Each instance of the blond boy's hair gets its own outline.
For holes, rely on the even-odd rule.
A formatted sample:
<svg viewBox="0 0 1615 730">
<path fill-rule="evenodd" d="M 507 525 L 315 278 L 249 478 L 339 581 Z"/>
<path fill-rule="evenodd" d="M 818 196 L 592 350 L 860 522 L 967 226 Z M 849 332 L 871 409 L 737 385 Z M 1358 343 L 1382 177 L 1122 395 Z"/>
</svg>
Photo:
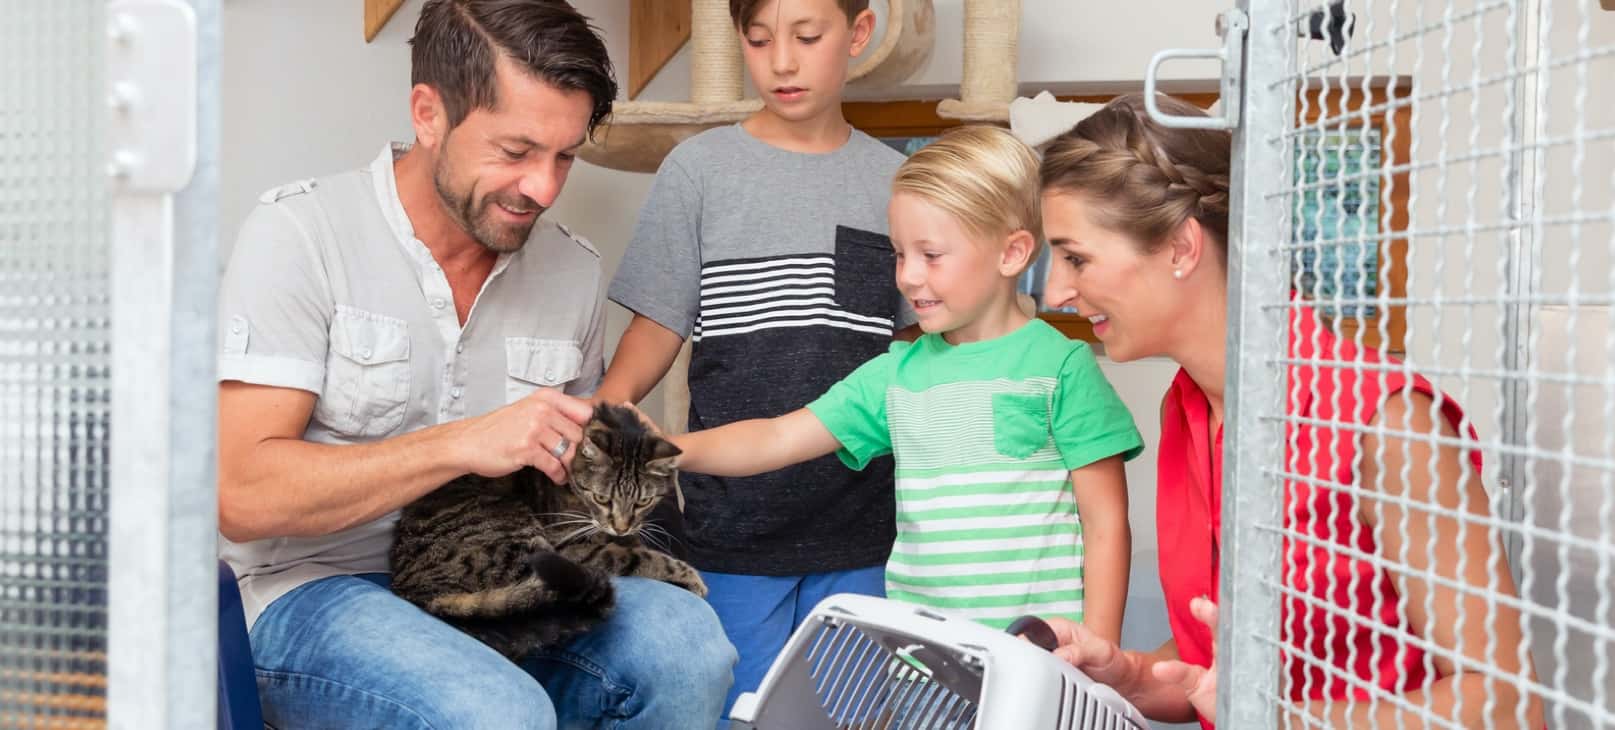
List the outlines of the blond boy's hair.
<svg viewBox="0 0 1615 730">
<path fill-rule="evenodd" d="M 1006 130 L 993 126 L 969 125 L 953 129 L 911 155 L 896 172 L 892 187 L 893 194 L 908 194 L 922 199 L 950 215 L 976 238 L 999 238 L 1024 229 L 1041 239 L 1039 160 L 1032 150 Z"/>
</svg>

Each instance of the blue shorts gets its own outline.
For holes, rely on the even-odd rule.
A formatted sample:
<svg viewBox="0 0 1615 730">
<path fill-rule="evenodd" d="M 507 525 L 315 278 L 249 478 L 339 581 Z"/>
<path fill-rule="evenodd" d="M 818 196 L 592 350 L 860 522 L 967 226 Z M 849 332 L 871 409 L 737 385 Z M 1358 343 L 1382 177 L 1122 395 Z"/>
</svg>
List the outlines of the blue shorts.
<svg viewBox="0 0 1615 730">
<path fill-rule="evenodd" d="M 734 683 L 725 702 L 725 719 L 739 693 L 755 691 L 794 630 L 821 600 L 836 593 L 851 593 L 884 597 L 884 565 L 801 576 L 764 576 L 701 572 L 710 592 L 707 599 L 717 615 L 725 633 L 740 655 L 734 670 Z M 727 728 L 727 720 L 719 723 L 719 728 Z"/>
</svg>

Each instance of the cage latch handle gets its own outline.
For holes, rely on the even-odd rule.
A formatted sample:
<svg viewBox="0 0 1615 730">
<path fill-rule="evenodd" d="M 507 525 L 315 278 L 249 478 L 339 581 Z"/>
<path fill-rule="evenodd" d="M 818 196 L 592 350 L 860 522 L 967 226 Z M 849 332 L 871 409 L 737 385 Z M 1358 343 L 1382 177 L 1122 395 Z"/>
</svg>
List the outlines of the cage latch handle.
<svg viewBox="0 0 1615 730">
<path fill-rule="evenodd" d="M 1145 100 L 1147 111 L 1155 121 L 1167 127 L 1183 128 L 1233 129 L 1238 126 L 1241 95 L 1243 49 L 1248 28 L 1248 18 L 1243 11 L 1236 8 L 1224 11 L 1217 18 L 1217 30 L 1223 41 L 1221 49 L 1168 49 L 1158 52 L 1151 58 L 1145 77 Z M 1158 67 L 1168 59 L 1208 59 L 1216 59 L 1221 62 L 1220 115 L 1206 117 L 1191 117 L 1166 114 L 1159 109 L 1156 96 Z"/>
</svg>

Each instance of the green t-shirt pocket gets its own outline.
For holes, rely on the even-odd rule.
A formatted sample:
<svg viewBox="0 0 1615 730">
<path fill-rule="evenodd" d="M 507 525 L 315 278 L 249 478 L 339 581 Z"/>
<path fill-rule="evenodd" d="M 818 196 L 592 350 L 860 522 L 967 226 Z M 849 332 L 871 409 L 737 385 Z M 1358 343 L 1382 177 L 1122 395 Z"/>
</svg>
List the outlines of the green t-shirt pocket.
<svg viewBox="0 0 1615 730">
<path fill-rule="evenodd" d="M 1048 443 L 1050 436 L 1048 406 L 1047 399 L 1041 396 L 1006 393 L 997 393 L 992 396 L 994 447 L 999 454 L 1015 458 L 1025 458 L 1030 456 Z"/>
</svg>

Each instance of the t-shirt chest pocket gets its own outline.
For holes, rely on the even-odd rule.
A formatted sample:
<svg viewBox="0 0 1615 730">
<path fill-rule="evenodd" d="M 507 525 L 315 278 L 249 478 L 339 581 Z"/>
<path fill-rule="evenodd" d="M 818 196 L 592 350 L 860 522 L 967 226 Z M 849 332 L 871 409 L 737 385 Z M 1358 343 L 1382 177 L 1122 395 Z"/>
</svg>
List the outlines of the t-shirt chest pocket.
<svg viewBox="0 0 1615 730">
<path fill-rule="evenodd" d="M 558 388 L 576 379 L 580 372 L 583 358 L 580 346 L 573 340 L 515 337 L 507 337 L 505 341 L 507 358 L 506 402 L 511 403 L 526 397 L 542 387 Z"/>
<path fill-rule="evenodd" d="M 1052 437 L 1050 422 L 1050 406 L 1047 398 L 1043 396 L 1011 393 L 995 393 L 992 398 L 994 448 L 999 454 L 1014 458 L 1025 459 L 1051 443 Z"/>
<path fill-rule="evenodd" d="M 411 385 L 410 340 L 406 321 L 338 304 L 331 326 L 324 389 L 316 403 L 314 416 L 336 432 L 356 437 L 373 438 L 383 436 L 397 429 L 404 421 Z"/>
<path fill-rule="evenodd" d="M 835 300 L 846 311 L 860 315 L 895 321 L 899 296 L 894 283 L 895 257 L 890 238 L 884 235 L 843 226 L 836 227 Z"/>
</svg>

